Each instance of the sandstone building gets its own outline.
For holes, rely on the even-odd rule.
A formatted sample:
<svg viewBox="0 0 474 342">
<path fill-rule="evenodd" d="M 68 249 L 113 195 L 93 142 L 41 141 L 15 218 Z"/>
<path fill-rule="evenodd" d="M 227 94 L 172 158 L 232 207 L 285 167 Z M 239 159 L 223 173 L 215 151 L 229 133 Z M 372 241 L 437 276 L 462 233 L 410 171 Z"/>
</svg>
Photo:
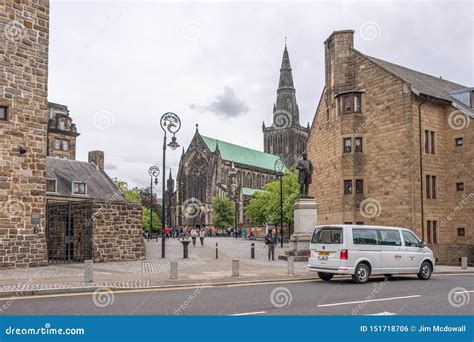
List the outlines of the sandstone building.
<svg viewBox="0 0 474 342">
<path fill-rule="evenodd" d="M 318 202 L 318 223 L 360 223 L 410 227 L 432 247 L 439 263 L 458 263 L 461 256 L 468 256 L 473 263 L 474 230 L 474 129 L 474 89 L 365 55 L 354 48 L 353 30 L 334 32 L 325 42 L 325 84 L 308 139 L 309 158 L 315 167 L 310 193 Z"/>
<path fill-rule="evenodd" d="M 48 102 L 48 112 L 47 155 L 62 158 L 74 160 L 76 159 L 76 139 L 80 134 L 77 132 L 77 128 L 69 114 L 67 106 L 59 104 Z"/>
<path fill-rule="evenodd" d="M 273 117 L 272 126 L 266 127 L 264 122 L 262 128 L 264 139 L 264 152 L 280 156 L 288 168 L 291 168 L 301 156 L 306 147 L 309 129 L 309 122 L 306 128 L 301 126 L 299 120 L 299 110 L 296 99 L 296 91 L 294 85 L 289 56 L 286 44 L 285 45 L 280 72 L 279 84 L 277 91 L 277 98 L 276 102 L 273 106 Z"/>
</svg>

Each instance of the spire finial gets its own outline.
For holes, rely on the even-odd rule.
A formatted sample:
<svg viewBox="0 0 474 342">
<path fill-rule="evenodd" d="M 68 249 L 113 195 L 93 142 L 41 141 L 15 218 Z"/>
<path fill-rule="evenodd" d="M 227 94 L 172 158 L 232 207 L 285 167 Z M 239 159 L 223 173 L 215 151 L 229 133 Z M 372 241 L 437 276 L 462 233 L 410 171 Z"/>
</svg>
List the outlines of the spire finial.
<svg viewBox="0 0 474 342">
<path fill-rule="evenodd" d="M 169 175 L 169 179 L 172 180 L 172 170 L 170 167 Z"/>
<path fill-rule="evenodd" d="M 199 125 L 197 122 L 195 126 L 196 128 L 196 132 L 198 132 L 198 129 Z"/>
<path fill-rule="evenodd" d="M 285 36 L 284 39 L 285 45 L 285 49 L 287 46 L 287 36 Z"/>
</svg>

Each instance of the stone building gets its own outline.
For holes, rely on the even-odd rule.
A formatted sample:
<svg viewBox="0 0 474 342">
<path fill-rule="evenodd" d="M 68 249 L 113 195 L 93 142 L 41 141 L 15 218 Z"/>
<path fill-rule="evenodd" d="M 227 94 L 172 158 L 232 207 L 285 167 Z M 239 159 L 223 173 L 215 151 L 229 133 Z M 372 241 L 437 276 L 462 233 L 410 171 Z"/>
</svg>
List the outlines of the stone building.
<svg viewBox="0 0 474 342">
<path fill-rule="evenodd" d="M 46 194 L 45 183 L 48 105 L 47 101 L 48 79 L 49 1 L 35 0 L 22 2 L 7 0 L 0 2 L 0 51 L 2 58 L 0 65 L 0 165 L 0 267 L 17 267 L 47 265 L 46 241 L 44 228 L 45 224 Z"/>
<path fill-rule="evenodd" d="M 315 167 L 310 193 L 318 202 L 318 223 L 356 223 L 409 227 L 431 247 L 440 263 L 458 263 L 461 256 L 468 256 L 473 263 L 474 223 L 474 145 L 474 92 L 471 88 L 416 71 L 363 54 L 354 48 L 353 30 L 334 32 L 325 42 L 325 85 L 315 116 L 308 141 L 309 158 Z"/>
<path fill-rule="evenodd" d="M 212 203 L 215 196 L 226 196 L 235 202 L 237 224 L 246 223 L 243 210 L 243 205 L 249 195 L 254 193 L 256 189 L 260 189 L 266 184 L 276 179 L 274 168 L 275 161 L 280 157 L 201 135 L 196 127 L 195 134 L 187 150 L 182 153 L 176 183 L 175 221 L 179 225 L 199 225 L 203 226 L 212 224 L 213 214 Z"/>
<path fill-rule="evenodd" d="M 48 112 L 47 155 L 50 156 L 75 160 L 76 158 L 76 138 L 80 135 L 77 131 L 76 125 L 71 121 L 73 121 L 69 114 L 67 106 L 59 104 L 48 102 Z"/>
<path fill-rule="evenodd" d="M 277 92 L 277 99 L 273 106 L 273 117 L 272 126 L 266 127 L 264 122 L 262 128 L 264 139 L 264 152 L 280 156 L 288 168 L 294 165 L 306 148 L 309 129 L 309 122 L 306 128 L 301 126 L 299 120 L 299 110 L 296 99 L 296 91 L 294 85 L 289 56 L 286 44 L 285 45 L 280 72 L 279 82 Z"/>
</svg>

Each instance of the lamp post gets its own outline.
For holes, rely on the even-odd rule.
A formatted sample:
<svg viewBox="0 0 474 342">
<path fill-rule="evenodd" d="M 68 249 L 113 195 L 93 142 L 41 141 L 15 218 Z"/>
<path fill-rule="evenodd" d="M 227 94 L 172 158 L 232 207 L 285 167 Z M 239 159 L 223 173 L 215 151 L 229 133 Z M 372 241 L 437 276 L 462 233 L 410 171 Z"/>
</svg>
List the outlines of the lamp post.
<svg viewBox="0 0 474 342">
<path fill-rule="evenodd" d="M 279 177 L 280 181 L 280 230 L 281 244 L 281 248 L 283 248 L 283 170 L 285 169 L 285 165 L 281 159 L 277 159 L 274 164 L 274 169 L 276 172 L 277 177 Z"/>
<path fill-rule="evenodd" d="M 158 177 L 160 173 L 160 169 L 156 166 L 151 166 L 148 171 L 148 172 L 150 176 L 150 233 L 151 233 L 153 225 L 153 197 L 153 183 L 155 183 L 155 185 L 158 185 Z"/>
<path fill-rule="evenodd" d="M 166 163 L 166 146 L 168 146 L 173 150 L 174 150 L 180 146 L 176 141 L 175 135 L 181 127 L 181 121 L 178 115 L 171 112 L 167 112 L 161 117 L 160 122 L 161 127 L 164 132 L 163 149 L 163 163 L 162 167 L 165 171 Z M 165 172 L 163 172 L 162 179 L 162 244 L 162 258 L 165 258 L 165 233 L 166 213 L 165 209 L 166 201 L 166 194 L 165 187 L 166 185 Z M 170 132 L 172 135 L 171 142 L 167 145 L 167 132 Z"/>
</svg>

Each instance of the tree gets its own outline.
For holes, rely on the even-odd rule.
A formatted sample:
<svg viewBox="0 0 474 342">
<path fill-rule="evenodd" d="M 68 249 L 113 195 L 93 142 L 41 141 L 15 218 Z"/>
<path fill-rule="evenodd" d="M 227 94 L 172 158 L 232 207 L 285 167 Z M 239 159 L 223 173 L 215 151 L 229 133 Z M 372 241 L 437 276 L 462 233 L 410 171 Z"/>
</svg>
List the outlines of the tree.
<svg viewBox="0 0 474 342">
<path fill-rule="evenodd" d="M 116 178 L 113 179 L 117 187 L 128 201 L 134 203 L 140 203 L 142 206 L 142 221 L 144 230 L 150 230 L 150 209 L 146 206 L 140 193 L 142 189 L 136 188 L 130 189 L 127 183 Z M 151 230 L 160 232 L 161 228 L 161 222 L 160 218 L 155 210 L 153 210 L 152 215 L 153 216 L 152 221 L 153 219 Z"/>
<path fill-rule="evenodd" d="M 280 180 L 275 181 L 264 185 L 263 191 L 258 191 L 253 198 L 245 208 L 245 214 L 253 223 L 260 224 L 275 224 L 280 222 Z M 292 224 L 294 220 L 293 206 L 299 195 L 299 186 L 296 172 L 292 171 L 284 174 L 283 179 L 283 221 L 288 224 Z"/>
<path fill-rule="evenodd" d="M 235 219 L 235 209 L 234 202 L 225 197 L 216 197 L 213 202 L 213 213 L 214 211 L 213 220 L 213 224 L 216 228 L 221 230 L 230 227 L 234 225 Z"/>
</svg>

